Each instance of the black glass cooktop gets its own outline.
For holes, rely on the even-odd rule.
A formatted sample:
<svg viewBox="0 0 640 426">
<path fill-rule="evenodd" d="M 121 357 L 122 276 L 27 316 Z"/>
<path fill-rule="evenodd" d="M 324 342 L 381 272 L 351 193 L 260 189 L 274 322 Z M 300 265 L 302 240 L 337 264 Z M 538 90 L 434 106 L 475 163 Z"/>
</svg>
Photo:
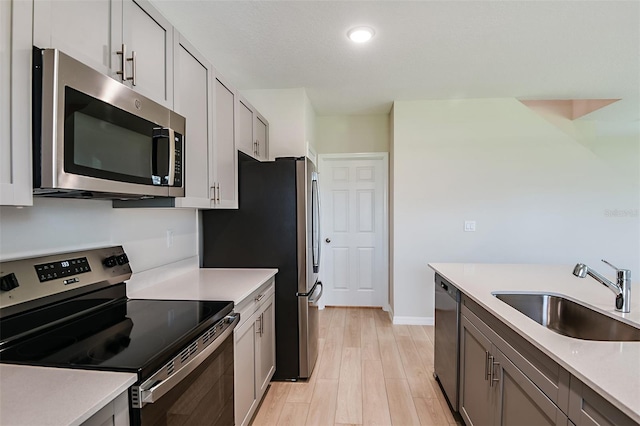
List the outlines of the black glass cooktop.
<svg viewBox="0 0 640 426">
<path fill-rule="evenodd" d="M 136 372 L 141 378 L 160 367 L 189 343 L 233 310 L 233 302 L 157 300 L 129 300 L 125 299 L 109 306 L 23 340 L 0 352 L 0 362 L 45 366 Z"/>
</svg>

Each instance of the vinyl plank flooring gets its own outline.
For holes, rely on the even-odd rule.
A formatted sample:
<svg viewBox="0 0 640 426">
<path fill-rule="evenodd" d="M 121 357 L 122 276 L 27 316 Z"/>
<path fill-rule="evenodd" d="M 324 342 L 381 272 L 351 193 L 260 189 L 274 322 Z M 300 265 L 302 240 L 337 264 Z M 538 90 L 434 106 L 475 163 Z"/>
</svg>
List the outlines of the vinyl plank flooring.
<svg viewBox="0 0 640 426">
<path fill-rule="evenodd" d="M 389 407 L 391 419 L 393 425 L 416 425 L 420 424 L 419 418 L 414 403 L 408 383 L 406 379 L 385 379 L 386 389 L 388 397 Z"/>
<path fill-rule="evenodd" d="M 336 409 L 338 389 L 338 380 L 324 379 L 318 377 L 306 420 L 306 425 L 311 425 L 324 426 L 334 424 Z"/>
<path fill-rule="evenodd" d="M 378 340 L 381 360 L 382 360 L 385 378 L 406 378 L 397 344 L 391 327 L 377 327 Z"/>
<path fill-rule="evenodd" d="M 362 424 L 363 398 L 361 352 L 360 348 L 348 347 L 343 347 L 341 366 L 340 372 L 335 422 L 345 424 Z"/>
<path fill-rule="evenodd" d="M 349 308 L 346 314 L 345 325 L 345 329 L 343 343 L 343 347 L 350 347 L 361 348 L 361 321 L 360 316 L 359 309 L 355 308 Z"/>
<path fill-rule="evenodd" d="M 340 367 L 342 356 L 342 344 L 344 332 L 344 327 L 338 327 L 336 328 L 331 328 L 330 333 L 324 341 L 322 358 L 317 367 L 317 375 L 319 379 L 338 379 L 340 374 Z"/>
<path fill-rule="evenodd" d="M 417 350 L 428 373 L 432 373 L 434 369 L 434 350 L 433 345 L 427 334 L 424 330 L 422 326 L 411 326 L 410 330 L 412 339 L 413 340 Z"/>
<path fill-rule="evenodd" d="M 363 390 L 363 425 L 391 425 L 391 420 L 383 369 L 381 360 L 377 359 L 362 359 Z"/>
<path fill-rule="evenodd" d="M 278 424 L 279 419 L 289 391 L 288 383 L 284 382 L 272 382 L 269 387 L 256 414 L 252 423 L 253 426 L 273 425 Z"/>
<path fill-rule="evenodd" d="M 421 425 L 446 425 L 450 424 L 438 400 L 437 399 L 419 398 L 413 398 L 420 422 Z"/>
<path fill-rule="evenodd" d="M 361 315 L 360 319 L 361 323 L 361 347 L 362 351 L 361 353 L 362 359 L 380 359 L 380 353 L 376 328 L 376 325 L 373 310 L 369 309 L 361 310 Z"/>
<path fill-rule="evenodd" d="M 306 419 L 309 411 L 310 404 L 306 403 L 286 402 L 283 406 L 280 416 L 278 420 L 277 425 L 286 426 L 297 426 L 301 425 L 304 420 L 302 419 Z"/>
<path fill-rule="evenodd" d="M 379 309 L 329 307 L 319 312 L 320 330 L 318 361 L 309 381 L 289 382 L 272 382 L 251 424 L 258 426 L 265 425 L 403 425 L 457 425 L 438 384 L 433 377 L 433 326 L 393 325 L 387 313 Z"/>
<path fill-rule="evenodd" d="M 395 339 L 406 376 L 413 397 L 428 398 L 433 396 L 433 390 L 429 383 L 428 371 L 425 367 L 419 354 L 414 342 L 411 337 L 407 328 L 403 334 L 395 335 Z"/>
</svg>

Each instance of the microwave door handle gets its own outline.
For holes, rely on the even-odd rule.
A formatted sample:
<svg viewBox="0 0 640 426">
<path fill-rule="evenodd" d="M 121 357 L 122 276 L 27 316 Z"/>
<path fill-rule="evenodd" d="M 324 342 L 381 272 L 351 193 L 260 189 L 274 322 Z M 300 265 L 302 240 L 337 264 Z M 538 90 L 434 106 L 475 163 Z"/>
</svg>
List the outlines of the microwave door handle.
<svg viewBox="0 0 640 426">
<path fill-rule="evenodd" d="M 173 129 L 167 129 L 169 133 L 169 145 L 168 143 L 169 150 L 169 154 L 168 159 L 169 157 L 168 182 L 168 186 L 173 186 L 175 182 L 175 172 L 176 160 L 175 137 L 175 133 Z"/>
<path fill-rule="evenodd" d="M 160 170 L 164 171 L 164 167 L 159 167 L 158 158 L 159 157 L 158 152 L 159 148 L 158 143 L 158 139 L 163 139 L 168 138 L 168 149 L 167 156 L 162 156 L 159 158 L 168 158 L 169 160 L 167 175 L 167 180 L 166 184 L 169 186 L 173 186 L 175 179 L 176 149 L 175 151 L 175 133 L 173 129 L 165 128 L 156 128 L 154 130 L 152 152 L 152 179 L 158 180 L 158 182 L 154 182 L 154 185 L 161 185 L 165 176 L 160 176 L 161 172 Z M 162 132 L 166 130 L 169 134 L 165 136 Z"/>
</svg>

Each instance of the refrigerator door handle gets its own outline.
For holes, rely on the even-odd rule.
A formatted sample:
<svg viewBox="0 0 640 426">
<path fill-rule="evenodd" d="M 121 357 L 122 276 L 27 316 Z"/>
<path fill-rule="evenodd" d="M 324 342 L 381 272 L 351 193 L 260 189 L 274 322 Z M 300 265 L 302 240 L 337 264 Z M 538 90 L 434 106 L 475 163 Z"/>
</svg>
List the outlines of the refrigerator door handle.
<svg viewBox="0 0 640 426">
<path fill-rule="evenodd" d="M 296 291 L 296 296 L 301 297 L 308 297 L 312 295 L 315 291 L 319 283 L 321 288 L 322 288 L 322 283 L 319 281 L 317 281 L 311 289 L 311 290 L 305 293 L 297 292 Z"/>
<path fill-rule="evenodd" d="M 318 174 L 313 171 L 312 178 L 312 246 L 313 268 L 313 272 L 316 273 L 319 271 L 321 252 L 320 235 L 320 199 L 318 179 Z"/>
<path fill-rule="evenodd" d="M 316 298 L 315 299 L 309 298 L 309 302 L 312 303 L 317 303 L 320 298 L 322 297 L 323 291 L 323 286 L 321 281 L 318 281 L 316 285 L 316 286 L 319 285 L 320 287 L 320 292 Z"/>
</svg>

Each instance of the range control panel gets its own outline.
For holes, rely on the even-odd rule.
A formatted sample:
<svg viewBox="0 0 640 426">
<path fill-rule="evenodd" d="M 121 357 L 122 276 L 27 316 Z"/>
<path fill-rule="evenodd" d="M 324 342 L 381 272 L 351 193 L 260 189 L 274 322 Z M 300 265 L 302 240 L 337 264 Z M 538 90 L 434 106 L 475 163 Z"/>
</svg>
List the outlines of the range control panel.
<svg viewBox="0 0 640 426">
<path fill-rule="evenodd" d="M 60 294 L 68 290 L 85 291 L 79 289 L 89 286 L 87 292 L 99 286 L 106 286 L 120 283 L 130 278 L 132 273 L 127 256 L 121 246 L 110 247 L 63 253 L 9 261 L 0 263 L 0 317 L 6 316 L 8 312 L 14 312 L 17 305 L 54 295 Z"/>
<path fill-rule="evenodd" d="M 86 257 L 80 257 L 82 258 L 68 259 L 44 264 L 34 265 L 40 282 L 50 281 L 51 280 L 89 272 L 92 270 Z"/>
</svg>

